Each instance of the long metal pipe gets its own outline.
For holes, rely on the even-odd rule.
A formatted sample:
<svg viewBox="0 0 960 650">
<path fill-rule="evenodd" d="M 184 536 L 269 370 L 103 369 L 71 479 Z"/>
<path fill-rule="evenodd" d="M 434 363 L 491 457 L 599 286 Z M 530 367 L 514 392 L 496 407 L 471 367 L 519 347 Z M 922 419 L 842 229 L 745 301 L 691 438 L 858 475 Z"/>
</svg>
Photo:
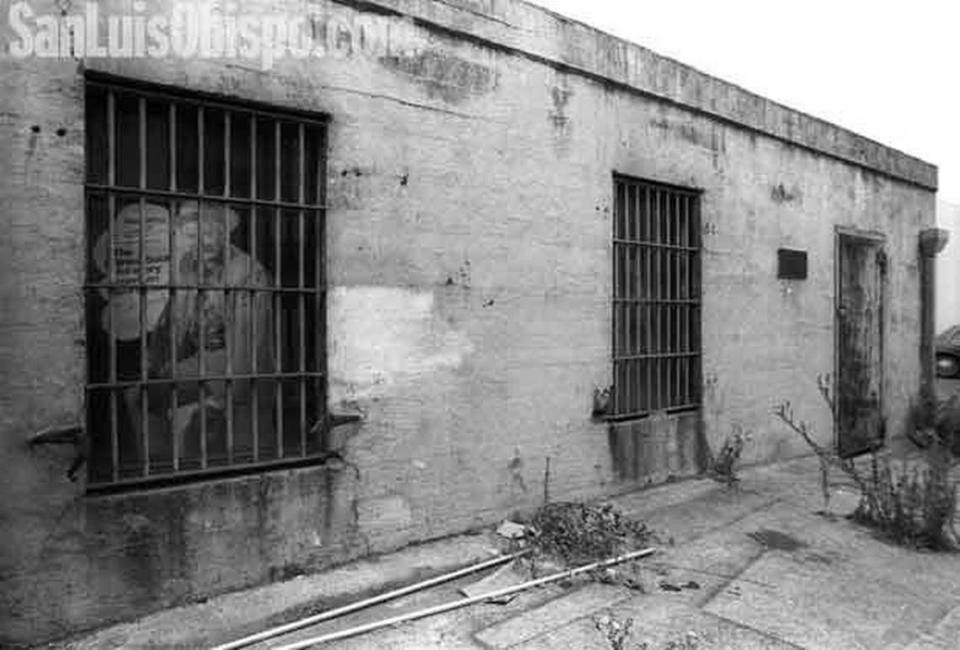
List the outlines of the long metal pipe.
<svg viewBox="0 0 960 650">
<path fill-rule="evenodd" d="M 607 567 L 648 556 L 656 552 L 656 549 L 650 548 L 554 574 L 518 585 L 424 609 L 336 632 L 299 641 L 279 647 L 275 650 L 301 650 L 323 643 L 338 640 L 392 626 L 401 623 L 442 613 L 484 601 L 520 592 L 534 587 L 569 578 L 582 573 Z"/>
<path fill-rule="evenodd" d="M 325 621 L 333 619 L 370 606 L 394 599 L 480 571 L 507 563 L 528 553 L 528 549 L 514 554 L 494 558 L 477 564 L 366 599 L 282 625 L 217 646 L 211 650 L 233 650 L 244 647 Z"/>
</svg>

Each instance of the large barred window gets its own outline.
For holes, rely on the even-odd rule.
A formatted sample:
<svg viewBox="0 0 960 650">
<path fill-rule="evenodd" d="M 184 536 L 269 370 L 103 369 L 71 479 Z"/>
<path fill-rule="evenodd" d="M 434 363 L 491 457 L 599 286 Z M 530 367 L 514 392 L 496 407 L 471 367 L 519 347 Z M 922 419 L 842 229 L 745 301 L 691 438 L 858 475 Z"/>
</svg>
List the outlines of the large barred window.
<svg viewBox="0 0 960 650">
<path fill-rule="evenodd" d="M 87 252 L 86 312 L 88 365 L 87 424 L 90 440 L 90 483 L 93 488 L 194 477 L 308 461 L 323 451 L 325 282 L 323 272 L 325 125 L 321 118 L 106 78 L 89 77 L 86 88 L 86 216 Z"/>
<path fill-rule="evenodd" d="M 701 302 L 699 193 L 693 191 L 617 176 L 614 183 L 615 196 L 613 246 L 614 261 L 613 326 L 613 362 L 614 378 L 610 408 L 611 419 L 623 420 L 641 417 L 656 412 L 678 412 L 698 408 L 701 400 L 701 341 L 700 332 Z"/>
</svg>

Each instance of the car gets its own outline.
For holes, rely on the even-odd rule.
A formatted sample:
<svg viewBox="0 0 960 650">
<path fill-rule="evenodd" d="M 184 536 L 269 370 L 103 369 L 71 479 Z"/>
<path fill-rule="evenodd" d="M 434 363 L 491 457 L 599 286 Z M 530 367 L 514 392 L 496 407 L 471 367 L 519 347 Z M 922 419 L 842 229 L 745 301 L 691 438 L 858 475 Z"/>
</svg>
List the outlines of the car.
<svg viewBox="0 0 960 650">
<path fill-rule="evenodd" d="M 938 335 L 935 339 L 936 371 L 938 377 L 954 379 L 960 378 L 960 323 L 950 327 Z"/>
</svg>

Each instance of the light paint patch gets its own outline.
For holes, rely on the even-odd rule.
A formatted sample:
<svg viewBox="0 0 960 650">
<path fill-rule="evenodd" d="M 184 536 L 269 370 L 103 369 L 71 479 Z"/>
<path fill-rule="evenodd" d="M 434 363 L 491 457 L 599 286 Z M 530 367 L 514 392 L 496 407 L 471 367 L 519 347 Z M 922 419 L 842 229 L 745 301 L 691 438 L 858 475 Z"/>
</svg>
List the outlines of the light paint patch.
<svg viewBox="0 0 960 650">
<path fill-rule="evenodd" d="M 434 292 L 392 287 L 337 287 L 332 292 L 329 306 L 331 333 L 330 341 L 331 397 L 334 402 L 387 394 L 396 386 L 440 371 L 458 368 L 473 351 L 473 345 L 463 333 L 452 328 L 435 308 Z"/>
</svg>

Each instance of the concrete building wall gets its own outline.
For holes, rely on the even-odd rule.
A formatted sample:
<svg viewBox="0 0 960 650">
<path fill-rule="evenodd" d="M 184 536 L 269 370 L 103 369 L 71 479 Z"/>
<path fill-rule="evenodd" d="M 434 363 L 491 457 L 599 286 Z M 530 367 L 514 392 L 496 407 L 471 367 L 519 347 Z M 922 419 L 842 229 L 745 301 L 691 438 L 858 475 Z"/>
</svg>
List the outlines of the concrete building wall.
<svg viewBox="0 0 960 650">
<path fill-rule="evenodd" d="M 328 566 L 349 558 L 475 527 L 542 503 L 548 458 L 551 499 L 590 498 L 697 471 L 668 433 L 685 427 L 668 418 L 652 428 L 663 444 L 646 448 L 657 459 L 634 481 L 619 476 L 606 424 L 591 419 L 593 391 L 611 382 L 612 173 L 703 189 L 704 401 L 697 445 L 716 450 L 736 425 L 753 434 L 744 461 L 765 462 L 805 453 L 803 445 L 770 415 L 774 404 L 789 399 L 825 442 L 832 438 L 830 417 L 816 389 L 817 375 L 834 372 L 834 238 L 837 225 L 883 232 L 889 256 L 885 402 L 892 434 L 900 431 L 918 382 L 919 307 L 917 233 L 933 223 L 936 170 L 931 166 L 535 7 L 517 2 L 389 0 L 361 4 L 329 1 L 244 4 L 311 17 L 329 56 L 279 62 L 267 72 L 252 62 L 183 60 L 4 61 L 0 80 L 0 195 L 2 318 L 0 325 L 0 450 L 4 465 L 0 486 L 0 644 L 48 639 L 172 604 Z M 84 123 L 83 76 L 85 68 L 329 114 L 328 333 L 331 406 L 358 408 L 364 421 L 334 432 L 335 443 L 357 471 L 339 464 L 111 497 L 93 496 L 65 478 L 73 448 L 29 448 L 30 433 L 46 426 L 83 422 Z M 777 281 L 776 252 L 780 246 L 808 250 L 810 271 L 806 281 Z"/>
</svg>

